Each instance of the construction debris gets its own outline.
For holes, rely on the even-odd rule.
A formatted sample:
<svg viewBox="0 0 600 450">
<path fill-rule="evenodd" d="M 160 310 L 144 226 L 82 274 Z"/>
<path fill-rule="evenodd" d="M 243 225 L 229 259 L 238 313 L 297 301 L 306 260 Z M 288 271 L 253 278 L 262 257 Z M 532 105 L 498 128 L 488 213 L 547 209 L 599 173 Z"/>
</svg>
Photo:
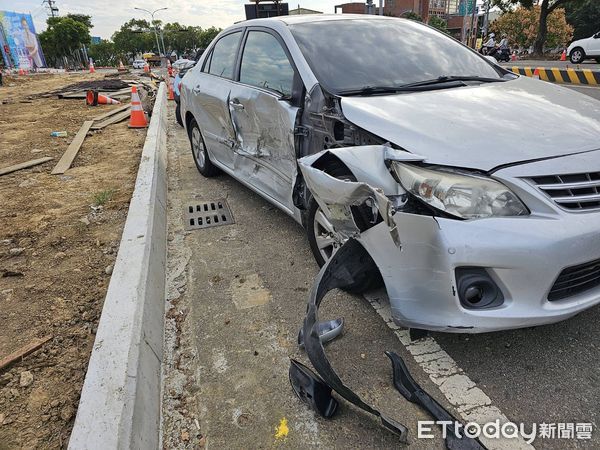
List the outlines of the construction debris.
<svg viewBox="0 0 600 450">
<path fill-rule="evenodd" d="M 42 347 L 45 343 L 52 339 L 52 336 L 47 336 L 40 339 L 37 339 L 24 346 L 0 360 L 0 371 L 6 368 Z"/>
<path fill-rule="evenodd" d="M 94 122 L 93 119 L 89 121 L 85 121 L 73 140 L 51 173 L 54 175 L 59 174 L 63 174 L 67 170 L 68 170 L 76 157 L 83 142 L 87 134 Z"/>
<path fill-rule="evenodd" d="M 36 159 L 6 167 L 4 168 L 0 168 L 0 176 L 17 171 L 23 169 L 42 164 L 49 161 L 53 159 L 52 157 L 45 157 Z"/>
</svg>

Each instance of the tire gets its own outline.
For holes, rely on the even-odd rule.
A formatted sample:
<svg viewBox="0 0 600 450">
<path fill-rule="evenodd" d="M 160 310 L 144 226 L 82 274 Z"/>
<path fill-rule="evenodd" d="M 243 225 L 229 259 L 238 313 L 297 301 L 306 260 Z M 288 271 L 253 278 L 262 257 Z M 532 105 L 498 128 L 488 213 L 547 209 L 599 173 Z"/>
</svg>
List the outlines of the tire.
<svg viewBox="0 0 600 450">
<path fill-rule="evenodd" d="M 325 263 L 332 256 L 343 243 L 340 238 L 336 236 L 332 226 L 321 210 L 314 198 L 311 198 L 305 222 L 305 227 L 310 248 L 317 263 L 321 268 Z M 383 281 L 379 272 L 374 264 L 368 265 L 373 268 L 366 278 L 361 281 L 343 288 L 345 291 L 358 294 L 382 285 Z M 356 179 L 346 167 L 338 164 L 334 164 L 324 170 L 333 177 L 350 181 L 356 181 Z M 358 227 L 362 230 L 364 225 L 363 217 L 361 217 L 360 210 L 353 210 Z M 330 238 L 331 244 L 324 248 L 324 246 Z M 370 259 L 370 256 L 365 252 L 365 256 Z"/>
<path fill-rule="evenodd" d="M 586 57 L 585 53 L 583 49 L 579 47 L 575 47 L 571 52 L 569 56 L 571 63 L 576 64 L 582 63 L 585 59 Z"/>
<path fill-rule="evenodd" d="M 194 118 L 192 119 L 189 128 L 189 138 L 194 161 L 199 172 L 206 177 L 213 177 L 219 173 L 219 169 L 213 165 L 210 160 L 202 134 L 198 125 Z"/>
<path fill-rule="evenodd" d="M 180 105 L 181 104 L 177 103 L 175 111 L 175 117 L 178 124 L 183 127 L 183 121 L 181 115 L 181 110 Z"/>
</svg>

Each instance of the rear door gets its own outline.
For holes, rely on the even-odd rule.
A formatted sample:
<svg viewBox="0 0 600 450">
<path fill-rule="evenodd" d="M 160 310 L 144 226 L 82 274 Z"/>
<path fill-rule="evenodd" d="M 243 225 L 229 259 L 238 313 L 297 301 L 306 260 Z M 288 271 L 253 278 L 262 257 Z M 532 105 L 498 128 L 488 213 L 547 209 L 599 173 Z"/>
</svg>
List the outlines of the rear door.
<svg viewBox="0 0 600 450">
<path fill-rule="evenodd" d="M 233 149 L 236 145 L 236 138 L 229 110 L 229 97 L 234 78 L 237 56 L 243 33 L 242 30 L 237 30 L 221 37 L 211 49 L 200 71 L 194 70 L 194 76 L 192 92 L 195 100 L 193 102 L 194 114 L 197 119 L 207 147 L 213 159 L 228 167 L 233 169 Z"/>
<path fill-rule="evenodd" d="M 589 55 L 597 56 L 600 57 L 600 31 L 599 31 L 590 39 L 590 43 L 589 45 L 590 49 L 588 52 Z"/>
<path fill-rule="evenodd" d="M 302 83 L 283 41 L 278 34 L 268 28 L 248 28 L 239 65 L 239 82 L 232 86 L 229 101 L 229 108 L 238 143 L 234 164 L 237 175 L 290 211 L 293 209 L 292 187 L 297 171 L 294 132 Z"/>
</svg>

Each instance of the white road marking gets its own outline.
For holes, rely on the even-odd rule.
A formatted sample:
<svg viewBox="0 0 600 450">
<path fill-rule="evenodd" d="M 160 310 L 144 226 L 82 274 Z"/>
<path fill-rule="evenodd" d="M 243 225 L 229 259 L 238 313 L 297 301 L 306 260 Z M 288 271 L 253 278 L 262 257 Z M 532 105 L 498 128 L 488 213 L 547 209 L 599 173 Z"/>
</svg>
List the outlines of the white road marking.
<svg viewBox="0 0 600 450">
<path fill-rule="evenodd" d="M 510 421 L 497 407 L 493 405 L 491 400 L 468 376 L 457 364 L 439 345 L 432 336 L 412 342 L 408 330 L 398 326 L 393 322 L 388 299 L 384 289 L 376 292 L 368 293 L 365 297 L 396 335 L 414 359 L 445 396 L 449 403 L 455 407 L 465 422 L 475 422 L 481 425 L 498 419 L 501 424 Z M 480 440 L 491 450 L 498 450 L 533 449 L 534 447 L 521 439 L 488 439 L 481 435 Z"/>
</svg>

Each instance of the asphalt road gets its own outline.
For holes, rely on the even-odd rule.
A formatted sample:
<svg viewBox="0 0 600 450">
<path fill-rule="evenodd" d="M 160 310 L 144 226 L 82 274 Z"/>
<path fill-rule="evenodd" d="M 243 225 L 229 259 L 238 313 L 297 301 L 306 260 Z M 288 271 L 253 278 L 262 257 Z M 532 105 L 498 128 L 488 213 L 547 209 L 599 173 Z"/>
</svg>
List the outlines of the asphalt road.
<svg viewBox="0 0 600 450">
<path fill-rule="evenodd" d="M 182 231 L 173 238 L 179 250 L 187 252 L 186 279 L 179 289 L 188 306 L 185 322 L 192 338 L 176 342 L 193 377 L 185 381 L 173 375 L 164 392 L 175 392 L 167 404 L 181 405 L 181 397 L 189 400 L 176 414 L 169 412 L 165 431 L 168 444 L 185 435 L 190 443 L 203 441 L 215 448 L 397 448 L 398 439 L 381 429 L 377 423 L 343 401 L 339 417 L 328 421 L 316 417 L 292 393 L 287 378 L 290 356 L 306 362 L 306 356 L 294 343 L 304 314 L 307 295 L 318 269 L 312 258 L 302 229 L 289 217 L 227 175 L 207 179 L 198 174 L 191 157 L 186 135 L 170 116 L 169 129 L 170 174 L 169 187 L 171 223 L 181 223 L 184 207 L 206 200 L 228 199 L 236 224 L 200 230 Z M 417 420 L 427 420 L 427 416 L 415 406 L 404 401 L 391 386 L 390 366 L 382 351 L 394 350 L 404 358 L 417 381 L 457 416 L 481 418 L 491 411 L 501 412 L 510 422 L 523 423 L 528 431 L 535 424 L 554 424 L 556 434 L 562 423 L 593 423 L 591 440 L 537 438 L 533 446 L 540 449 L 600 448 L 600 346 L 597 339 L 600 308 L 591 309 L 567 321 L 550 326 L 480 335 L 433 334 L 433 338 L 411 344 L 401 330 L 392 330 L 365 300 L 340 292 L 327 298 L 323 318 L 344 317 L 347 325 L 343 337 L 326 348 L 342 378 L 369 402 L 385 410 L 408 427 L 412 435 L 410 448 L 442 448 L 438 432 L 434 441 L 416 439 Z M 290 431 L 286 438 L 275 438 L 275 428 L 285 417 Z M 196 429 L 177 430 L 184 415 L 198 420 Z M 599 100 L 600 88 L 568 87 Z M 528 448 L 516 443 L 504 444 L 494 441 L 488 448 Z M 432 366 L 430 354 L 447 355 Z M 474 396 L 480 398 L 478 407 L 466 408 Z M 445 379 L 444 371 L 456 372 Z"/>
<path fill-rule="evenodd" d="M 598 100 L 600 100 L 600 86 L 596 87 L 589 86 L 577 86 L 563 85 L 571 89 L 581 93 L 592 97 Z"/>
</svg>

